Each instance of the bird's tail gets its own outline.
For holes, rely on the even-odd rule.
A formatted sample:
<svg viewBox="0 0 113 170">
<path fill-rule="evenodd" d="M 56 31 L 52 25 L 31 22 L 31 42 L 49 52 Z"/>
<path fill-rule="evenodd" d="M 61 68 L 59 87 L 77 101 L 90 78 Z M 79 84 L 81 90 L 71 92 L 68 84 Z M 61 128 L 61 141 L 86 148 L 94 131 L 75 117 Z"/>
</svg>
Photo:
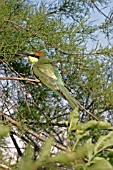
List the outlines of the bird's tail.
<svg viewBox="0 0 113 170">
<path fill-rule="evenodd" d="M 81 108 L 85 111 L 96 120 L 98 121 L 99 119 L 93 114 L 84 108 L 73 96 L 65 86 L 60 86 L 58 91 L 60 95 L 61 94 L 63 98 L 64 96 L 64 99 L 66 99 L 72 108 L 73 110 L 77 107 L 79 106 Z"/>
<path fill-rule="evenodd" d="M 65 99 L 66 99 L 72 108 L 73 109 L 75 109 L 78 105 L 74 97 L 73 96 L 65 86 L 60 86 L 58 91 L 64 98 Z"/>
</svg>

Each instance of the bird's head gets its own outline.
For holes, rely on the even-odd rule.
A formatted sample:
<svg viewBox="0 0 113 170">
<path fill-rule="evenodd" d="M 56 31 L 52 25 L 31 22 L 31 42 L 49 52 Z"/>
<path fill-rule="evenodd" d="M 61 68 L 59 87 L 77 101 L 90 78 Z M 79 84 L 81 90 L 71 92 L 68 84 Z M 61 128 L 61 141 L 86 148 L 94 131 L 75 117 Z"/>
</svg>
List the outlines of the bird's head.
<svg viewBox="0 0 113 170">
<path fill-rule="evenodd" d="M 33 51 L 35 52 L 27 53 L 26 54 L 26 55 L 29 59 L 31 63 L 33 63 L 38 62 L 38 61 L 43 55 L 43 53 L 39 51 Z"/>
</svg>

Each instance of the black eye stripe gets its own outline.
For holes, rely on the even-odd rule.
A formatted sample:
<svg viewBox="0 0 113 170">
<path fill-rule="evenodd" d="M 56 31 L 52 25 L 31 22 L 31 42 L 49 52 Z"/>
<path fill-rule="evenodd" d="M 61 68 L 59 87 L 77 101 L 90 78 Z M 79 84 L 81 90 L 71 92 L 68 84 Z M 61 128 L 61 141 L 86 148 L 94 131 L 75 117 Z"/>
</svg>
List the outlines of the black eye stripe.
<svg viewBox="0 0 113 170">
<path fill-rule="evenodd" d="M 36 57 L 36 55 L 34 54 L 29 54 L 29 56 Z"/>
<path fill-rule="evenodd" d="M 39 58 L 40 57 L 35 54 L 30 54 L 28 55 L 39 59 Z"/>
<path fill-rule="evenodd" d="M 39 59 L 39 56 L 35 55 L 35 57 Z"/>
<path fill-rule="evenodd" d="M 27 56 L 31 56 L 39 59 L 41 57 L 35 54 L 26 53 L 25 55 Z"/>
</svg>

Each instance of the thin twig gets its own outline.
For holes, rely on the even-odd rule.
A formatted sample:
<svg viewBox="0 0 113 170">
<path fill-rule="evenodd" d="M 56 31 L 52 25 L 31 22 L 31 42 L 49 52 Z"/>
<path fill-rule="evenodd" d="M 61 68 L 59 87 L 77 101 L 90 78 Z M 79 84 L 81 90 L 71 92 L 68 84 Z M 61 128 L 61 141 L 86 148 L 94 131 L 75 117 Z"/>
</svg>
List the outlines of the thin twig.
<svg viewBox="0 0 113 170">
<path fill-rule="evenodd" d="M 30 79 L 26 78 L 22 78 L 10 77 L 0 77 L 0 80 L 18 80 L 23 81 L 21 80 L 26 81 L 32 82 L 39 83 L 41 82 L 38 80 Z M 83 110 L 91 116 L 96 120 L 99 121 L 99 119 L 93 114 L 86 109 L 81 105 L 77 99 L 74 98 L 76 97 L 73 97 L 75 101 L 82 110 Z"/>
<path fill-rule="evenodd" d="M 11 170 L 11 168 L 3 164 L 0 164 L 0 168 L 4 169 L 5 170 Z"/>
<path fill-rule="evenodd" d="M 39 134 L 30 129 L 26 127 L 24 127 L 24 130 L 28 133 L 34 136 L 43 142 L 47 141 L 46 140 L 46 137 L 45 139 L 42 135 L 41 137 L 41 134 Z M 13 125 L 19 128 L 20 130 L 21 128 L 21 124 L 10 117 L 6 115 L 1 112 L 0 111 L 0 116 L 2 116 Z M 62 145 L 58 143 L 54 142 L 53 146 L 54 146 L 59 149 L 65 151 L 67 150 L 66 146 Z"/>
<path fill-rule="evenodd" d="M 21 77 L 22 78 L 12 77 L 0 77 L 0 80 L 11 80 L 24 81 L 32 82 L 36 83 L 40 83 L 40 81 L 36 79 L 23 78 Z"/>
<path fill-rule="evenodd" d="M 29 32 L 39 38 L 43 40 L 46 40 L 44 39 L 37 34 L 39 33 L 34 32 L 29 29 L 28 29 L 25 27 L 15 22 L 8 19 L 5 19 L 4 21 L 12 24 L 13 25 L 14 25 L 28 32 Z"/>
<path fill-rule="evenodd" d="M 95 3 L 93 3 L 95 7 L 97 10 L 98 11 L 102 14 L 105 18 L 110 20 L 110 23 L 111 21 L 112 23 L 111 18 L 109 18 L 106 14 L 101 11 Z"/>
</svg>

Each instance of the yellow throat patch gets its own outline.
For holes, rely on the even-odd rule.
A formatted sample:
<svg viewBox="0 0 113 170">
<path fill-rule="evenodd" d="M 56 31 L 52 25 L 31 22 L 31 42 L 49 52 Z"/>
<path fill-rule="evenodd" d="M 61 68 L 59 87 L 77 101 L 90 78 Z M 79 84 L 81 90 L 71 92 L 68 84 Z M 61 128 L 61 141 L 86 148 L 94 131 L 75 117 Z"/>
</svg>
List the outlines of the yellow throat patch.
<svg viewBox="0 0 113 170">
<path fill-rule="evenodd" d="M 38 58 L 32 57 L 33 56 L 28 56 L 29 59 L 31 63 L 33 63 L 38 62 Z"/>
</svg>

